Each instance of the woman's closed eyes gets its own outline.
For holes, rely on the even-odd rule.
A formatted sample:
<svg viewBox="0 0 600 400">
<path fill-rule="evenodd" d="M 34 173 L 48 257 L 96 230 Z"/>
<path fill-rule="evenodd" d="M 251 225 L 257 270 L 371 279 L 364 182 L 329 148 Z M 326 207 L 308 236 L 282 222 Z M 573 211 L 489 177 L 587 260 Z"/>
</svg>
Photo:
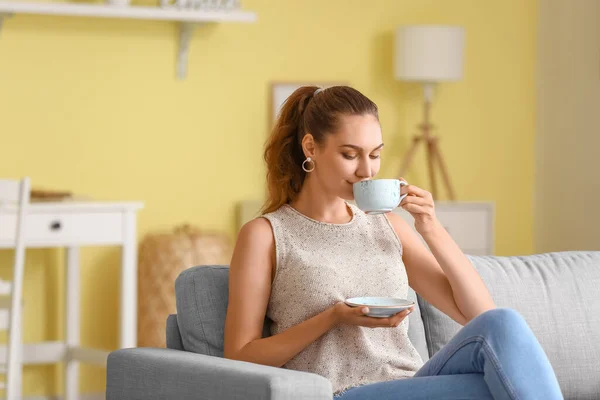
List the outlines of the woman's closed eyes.
<svg viewBox="0 0 600 400">
<path fill-rule="evenodd" d="M 357 158 L 357 154 L 353 154 L 353 155 L 342 153 L 343 157 L 348 160 L 353 160 Z M 372 159 L 379 159 L 381 155 L 377 154 L 373 154 L 369 156 Z"/>
</svg>

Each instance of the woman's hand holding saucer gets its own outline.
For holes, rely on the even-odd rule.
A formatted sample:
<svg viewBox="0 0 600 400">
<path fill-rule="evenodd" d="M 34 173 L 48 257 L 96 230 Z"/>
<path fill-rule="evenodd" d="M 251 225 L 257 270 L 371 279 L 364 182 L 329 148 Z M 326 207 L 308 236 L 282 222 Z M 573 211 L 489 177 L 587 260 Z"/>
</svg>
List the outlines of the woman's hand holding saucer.
<svg viewBox="0 0 600 400">
<path fill-rule="evenodd" d="M 350 325 L 374 328 L 387 327 L 397 327 L 413 310 L 414 306 L 391 316 L 392 317 L 381 318 L 373 317 L 365 315 L 369 312 L 367 307 L 350 307 L 344 302 L 340 302 L 334 305 L 334 314 L 338 325 Z"/>
</svg>

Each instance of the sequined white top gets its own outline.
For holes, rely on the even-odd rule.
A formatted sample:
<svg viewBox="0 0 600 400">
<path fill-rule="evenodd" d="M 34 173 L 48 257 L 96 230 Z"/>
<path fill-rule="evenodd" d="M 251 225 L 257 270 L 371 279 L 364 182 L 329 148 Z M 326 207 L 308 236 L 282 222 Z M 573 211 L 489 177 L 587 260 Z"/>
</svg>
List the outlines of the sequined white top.
<svg viewBox="0 0 600 400">
<path fill-rule="evenodd" d="M 348 204 L 353 214 L 352 220 L 344 224 L 334 224 L 317 221 L 307 217 L 288 205 L 284 205 L 274 212 L 263 215 L 272 225 L 276 246 L 276 272 L 266 315 L 273 321 L 271 329 L 273 335 L 280 333 L 330 308 L 337 302 L 351 297 L 374 296 L 407 297 L 408 279 L 402 259 L 402 246 L 391 224 L 385 215 L 367 215 L 352 204 Z M 408 337 L 408 317 L 396 328 L 372 328 L 344 325 L 334 328 L 312 343 L 283 366 L 285 368 L 310 372 L 324 376 L 332 382 L 334 394 L 338 394 L 349 388 L 371 383 L 411 377 L 424 363 Z"/>
</svg>

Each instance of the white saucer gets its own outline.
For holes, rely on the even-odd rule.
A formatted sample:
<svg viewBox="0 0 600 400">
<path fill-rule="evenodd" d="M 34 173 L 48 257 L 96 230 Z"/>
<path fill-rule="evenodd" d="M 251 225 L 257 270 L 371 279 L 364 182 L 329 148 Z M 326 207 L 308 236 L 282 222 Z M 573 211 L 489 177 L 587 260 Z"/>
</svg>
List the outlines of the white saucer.
<svg viewBox="0 0 600 400">
<path fill-rule="evenodd" d="M 379 318 L 386 318 L 413 306 L 415 303 L 411 301 L 404 299 L 388 297 L 357 297 L 355 298 L 350 298 L 345 300 L 346 304 L 352 307 L 360 307 L 365 306 L 369 308 L 369 311 L 366 315 Z"/>
</svg>

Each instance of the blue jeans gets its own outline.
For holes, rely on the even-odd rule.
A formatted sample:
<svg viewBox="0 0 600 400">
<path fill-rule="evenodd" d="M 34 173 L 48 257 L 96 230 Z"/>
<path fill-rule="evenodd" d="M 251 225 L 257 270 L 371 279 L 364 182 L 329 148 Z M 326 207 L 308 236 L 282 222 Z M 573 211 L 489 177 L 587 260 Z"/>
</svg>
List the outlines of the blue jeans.
<svg viewBox="0 0 600 400">
<path fill-rule="evenodd" d="M 470 399 L 550 400 L 563 399 L 557 379 L 547 357 L 536 338 L 524 319 L 517 311 L 507 308 L 496 308 L 483 313 L 469 322 L 441 349 L 417 371 L 414 377 L 370 384 L 350 389 L 334 399 L 351 400 L 399 400 L 408 399 L 413 400 L 430 399 L 465 400 Z"/>
</svg>

